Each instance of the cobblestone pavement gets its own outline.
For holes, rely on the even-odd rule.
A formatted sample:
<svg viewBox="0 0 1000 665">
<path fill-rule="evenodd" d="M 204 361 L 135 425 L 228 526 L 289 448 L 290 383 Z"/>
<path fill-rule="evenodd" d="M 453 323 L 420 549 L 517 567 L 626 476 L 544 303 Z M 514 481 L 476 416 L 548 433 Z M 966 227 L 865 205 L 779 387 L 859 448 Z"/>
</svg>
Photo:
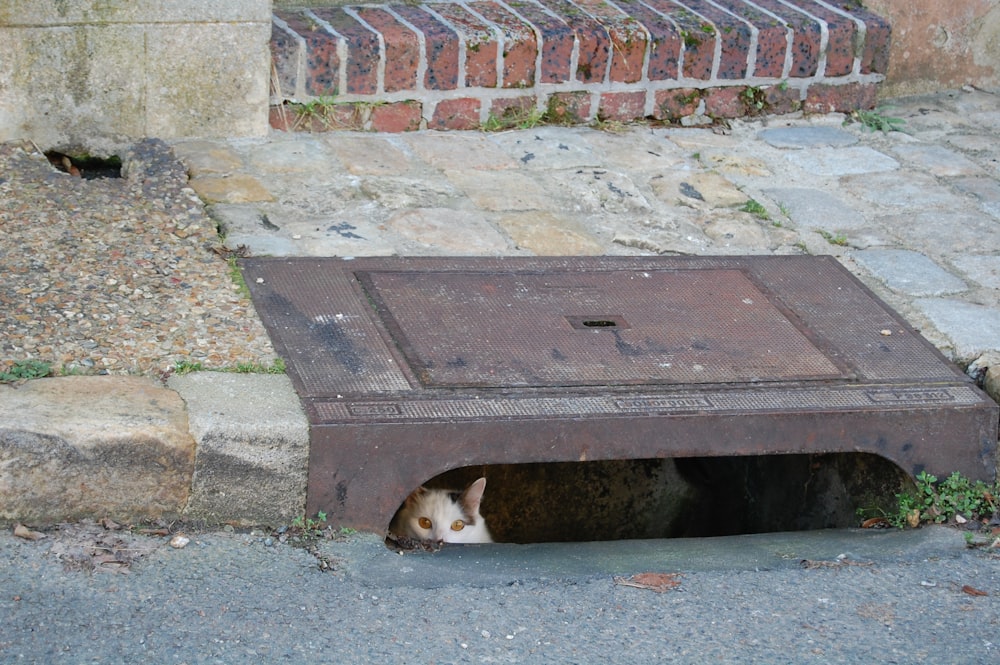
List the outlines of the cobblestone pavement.
<svg viewBox="0 0 1000 665">
<path fill-rule="evenodd" d="M 464 132 L 273 134 L 266 140 L 187 141 L 174 146 L 232 249 L 245 244 L 255 255 L 296 256 L 443 255 L 834 254 L 946 353 L 964 365 L 1000 348 L 1000 107 L 996 95 L 971 89 L 893 101 L 878 113 L 899 131 L 879 131 L 844 115 L 784 116 L 735 122 L 728 128 L 677 128 L 640 125 L 593 128 L 544 126 L 496 133 Z"/>
</svg>

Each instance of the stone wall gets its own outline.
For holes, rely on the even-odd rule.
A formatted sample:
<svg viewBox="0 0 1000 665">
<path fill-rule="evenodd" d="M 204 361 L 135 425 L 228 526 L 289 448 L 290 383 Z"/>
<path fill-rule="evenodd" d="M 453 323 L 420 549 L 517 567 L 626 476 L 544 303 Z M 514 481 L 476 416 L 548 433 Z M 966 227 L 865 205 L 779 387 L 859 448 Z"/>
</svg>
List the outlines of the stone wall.
<svg viewBox="0 0 1000 665">
<path fill-rule="evenodd" d="M 170 0 L 5 0 L 0 3 L 0 140 L 31 139 L 42 148 L 108 156 L 140 137 L 202 137 L 263 135 L 267 129 L 271 0 Z"/>
<path fill-rule="evenodd" d="M 885 97 L 924 93 L 970 85 L 1000 92 L 1000 0 L 957 0 L 946 2 L 939 0 L 866 0 L 866 5 L 890 21 L 893 30 L 889 72 L 881 94 Z"/>
</svg>

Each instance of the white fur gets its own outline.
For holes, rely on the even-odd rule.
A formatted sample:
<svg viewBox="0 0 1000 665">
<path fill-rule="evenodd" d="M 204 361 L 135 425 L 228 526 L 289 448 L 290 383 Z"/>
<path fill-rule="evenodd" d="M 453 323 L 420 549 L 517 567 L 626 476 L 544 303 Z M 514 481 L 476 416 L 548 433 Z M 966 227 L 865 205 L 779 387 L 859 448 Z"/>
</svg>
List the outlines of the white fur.
<svg viewBox="0 0 1000 665">
<path fill-rule="evenodd" d="M 492 543 L 492 538 L 479 509 L 486 482 L 486 478 L 480 478 L 461 492 L 420 487 L 409 496 L 390 526 L 390 531 L 397 536 L 436 542 L 459 543 Z M 455 532 L 451 525 L 460 519 L 465 527 Z M 420 525 L 421 519 L 430 520 L 430 529 Z"/>
</svg>

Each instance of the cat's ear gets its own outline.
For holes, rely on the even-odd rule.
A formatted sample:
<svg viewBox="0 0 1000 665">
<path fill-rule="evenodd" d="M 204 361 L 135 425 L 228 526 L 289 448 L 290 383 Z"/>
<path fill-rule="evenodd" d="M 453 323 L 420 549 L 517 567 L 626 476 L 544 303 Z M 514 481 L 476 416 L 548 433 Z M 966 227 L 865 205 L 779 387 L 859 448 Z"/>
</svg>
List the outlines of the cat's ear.
<svg viewBox="0 0 1000 665">
<path fill-rule="evenodd" d="M 427 488 L 423 486 L 420 486 L 412 492 L 406 499 L 404 503 L 407 507 L 411 507 L 422 497 L 428 492 Z"/>
<path fill-rule="evenodd" d="M 480 503 L 484 493 L 486 484 L 486 478 L 482 477 L 475 481 L 466 488 L 461 497 L 462 502 L 470 512 L 474 513 L 479 510 Z"/>
</svg>

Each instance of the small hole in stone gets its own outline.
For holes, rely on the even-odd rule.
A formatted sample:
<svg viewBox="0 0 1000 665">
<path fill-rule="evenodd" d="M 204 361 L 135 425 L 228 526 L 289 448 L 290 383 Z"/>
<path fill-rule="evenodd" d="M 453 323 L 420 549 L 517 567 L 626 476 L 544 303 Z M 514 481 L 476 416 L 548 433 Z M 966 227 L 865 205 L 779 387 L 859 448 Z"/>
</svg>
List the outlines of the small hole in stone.
<svg viewBox="0 0 1000 665">
<path fill-rule="evenodd" d="M 58 170 L 73 176 L 89 180 L 108 178 L 120 178 L 122 163 L 119 157 L 100 158 L 91 156 L 77 156 L 69 155 L 56 151 L 49 151 L 44 154 L 51 164 Z"/>
<path fill-rule="evenodd" d="M 590 330 L 612 328 L 617 328 L 628 329 L 630 326 L 623 316 L 615 314 L 599 313 L 579 315 L 568 315 L 564 317 L 572 328 L 579 330 Z"/>
<path fill-rule="evenodd" d="M 729 535 L 858 527 L 865 517 L 897 512 L 896 494 L 912 486 L 907 474 L 889 460 L 867 453 L 779 455 L 627 460 L 471 466 L 450 470 L 426 481 L 424 487 L 458 490 L 480 477 L 488 478 L 480 509 L 495 542 L 523 543 L 605 541 L 635 539 L 725 536 Z"/>
</svg>

